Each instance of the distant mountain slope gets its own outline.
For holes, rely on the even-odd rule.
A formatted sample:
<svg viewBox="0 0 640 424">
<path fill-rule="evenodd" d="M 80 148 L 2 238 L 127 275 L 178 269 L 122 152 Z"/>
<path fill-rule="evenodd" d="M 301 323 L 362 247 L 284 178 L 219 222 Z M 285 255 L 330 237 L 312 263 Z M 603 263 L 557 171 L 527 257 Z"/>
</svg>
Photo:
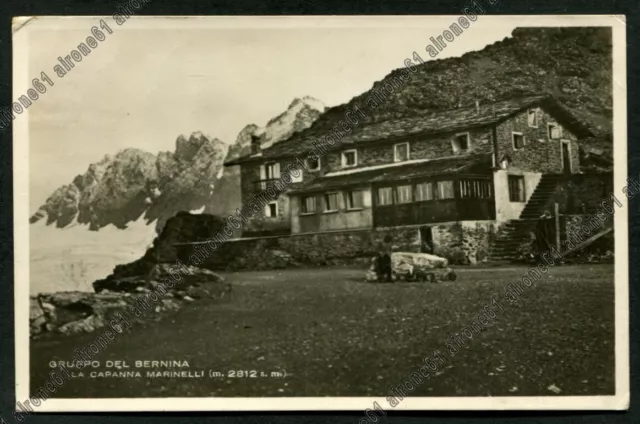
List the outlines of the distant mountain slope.
<svg viewBox="0 0 640 424">
<path fill-rule="evenodd" d="M 324 105 L 316 99 L 305 97 L 293 101 L 286 111 L 269 121 L 264 128 L 249 124 L 240 132 L 234 144 L 230 146 L 201 132 L 194 132 L 188 137 L 181 135 L 177 138 L 174 152 L 161 152 L 156 155 L 137 149 L 126 149 L 113 156 L 106 156 L 100 161 L 90 165 L 86 173 L 78 176 L 69 184 L 57 188 L 46 201 L 30 219 L 31 224 L 44 220 L 47 225 L 63 228 L 77 224 L 86 225 L 89 229 L 97 231 L 110 224 L 120 229 L 126 229 L 128 225 L 142 217 L 148 223 L 155 222 L 158 229 L 162 228 L 166 220 L 180 211 L 205 210 L 209 213 L 222 214 L 232 213 L 240 204 L 239 170 L 233 168 L 223 169 L 224 161 L 248 152 L 252 134 L 263 134 L 264 144 L 272 144 L 287 138 L 295 132 L 309 127 L 324 110 Z"/>
<path fill-rule="evenodd" d="M 549 93 L 566 106 L 598 136 L 594 143 L 600 143 L 597 147 L 610 151 L 612 128 L 612 37 L 610 28 L 592 28 L 566 27 L 562 28 L 516 28 L 511 37 L 488 46 L 481 50 L 467 53 L 459 57 L 431 61 L 427 52 L 418 52 L 425 63 L 420 64 L 414 59 L 416 73 L 402 86 L 388 91 L 383 88 L 394 79 L 398 78 L 403 69 L 394 70 L 382 80 L 374 83 L 372 89 L 354 98 L 345 104 L 328 109 L 309 129 L 302 132 L 288 142 L 296 143 L 299 137 L 326 134 L 344 118 L 346 112 L 358 105 L 367 116 L 357 126 L 362 126 L 368 123 L 384 121 L 395 117 L 422 114 L 429 110 L 447 109 L 518 96 Z M 383 93 L 387 98 L 376 109 L 366 103 L 375 92 Z"/>
</svg>

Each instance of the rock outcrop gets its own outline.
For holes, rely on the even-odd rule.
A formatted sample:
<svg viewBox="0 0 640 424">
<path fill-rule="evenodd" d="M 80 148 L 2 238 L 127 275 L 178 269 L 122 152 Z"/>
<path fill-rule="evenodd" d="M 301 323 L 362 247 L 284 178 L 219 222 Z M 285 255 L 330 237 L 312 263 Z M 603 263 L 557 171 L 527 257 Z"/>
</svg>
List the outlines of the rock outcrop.
<svg viewBox="0 0 640 424">
<path fill-rule="evenodd" d="M 86 292 L 61 292 L 49 294 L 42 294 L 30 297 L 30 335 L 34 337 L 52 333 L 67 335 L 94 331 L 105 326 L 113 319 L 121 320 L 122 315 L 130 323 L 160 319 L 164 313 L 178 310 L 186 303 L 205 298 L 217 300 L 223 299 L 231 290 L 231 286 L 220 276 L 208 270 L 189 266 L 178 267 L 167 264 L 157 264 L 146 275 L 118 278 L 114 276 L 94 283 L 96 293 Z"/>
</svg>

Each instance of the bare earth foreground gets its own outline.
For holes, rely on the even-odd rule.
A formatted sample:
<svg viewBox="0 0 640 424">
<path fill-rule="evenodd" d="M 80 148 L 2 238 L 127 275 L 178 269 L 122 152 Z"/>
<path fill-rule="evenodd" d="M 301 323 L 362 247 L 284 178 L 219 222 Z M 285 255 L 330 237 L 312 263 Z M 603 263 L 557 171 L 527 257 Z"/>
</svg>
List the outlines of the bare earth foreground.
<svg viewBox="0 0 640 424">
<path fill-rule="evenodd" d="M 332 269 L 234 273 L 225 276 L 234 285 L 231 297 L 222 303 L 202 299 L 159 322 L 140 325 L 123 334 L 95 358 L 101 366 L 83 370 L 84 376 L 65 381 L 54 397 L 71 398 L 77 397 L 298 396 L 388 396 L 390 387 L 401 385 L 422 363 L 422 358 L 438 350 L 446 361 L 411 394 L 419 396 L 463 396 L 578 395 L 614 394 L 614 277 L 612 265 L 556 267 L 519 296 L 519 303 L 512 304 L 505 293 L 510 283 L 526 275 L 527 267 L 458 269 L 458 281 L 438 283 L 364 284 L 362 269 Z M 47 380 L 52 360 L 71 360 L 74 350 L 93 342 L 97 333 L 32 341 L 31 350 L 31 393 Z M 464 331 L 495 295 L 495 321 L 475 335 L 453 356 L 445 345 L 452 342 L 450 335 Z M 104 377 L 107 361 L 126 361 L 129 368 L 120 371 L 140 372 L 140 377 Z M 188 361 L 189 368 L 135 368 L 135 361 L 162 360 Z M 204 372 L 204 377 L 147 377 L 147 370 Z"/>
</svg>

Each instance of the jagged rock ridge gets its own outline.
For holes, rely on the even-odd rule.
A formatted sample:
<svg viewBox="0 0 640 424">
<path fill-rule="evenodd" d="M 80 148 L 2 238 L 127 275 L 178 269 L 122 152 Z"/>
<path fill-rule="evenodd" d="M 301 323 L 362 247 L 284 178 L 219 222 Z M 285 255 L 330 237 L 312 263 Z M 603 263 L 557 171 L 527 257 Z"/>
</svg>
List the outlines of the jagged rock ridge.
<svg viewBox="0 0 640 424">
<path fill-rule="evenodd" d="M 166 220 L 180 211 L 204 210 L 208 212 L 222 215 L 230 213 L 240 206 L 239 170 L 233 168 L 227 169 L 223 168 L 224 161 L 248 153 L 252 135 L 262 133 L 265 144 L 281 141 L 295 132 L 309 127 L 324 110 L 324 106 L 316 99 L 305 97 L 293 101 L 287 110 L 272 120 L 263 128 L 250 124 L 240 132 L 235 143 L 230 146 L 199 131 L 187 136 L 181 135 L 177 138 L 174 152 L 161 152 L 156 155 L 134 148 L 126 149 L 113 156 L 106 156 L 98 162 L 90 165 L 86 173 L 79 175 L 69 184 L 57 188 L 46 201 L 30 219 L 31 224 L 46 219 L 46 224 L 63 228 L 75 223 L 85 225 L 96 231 L 110 224 L 125 230 L 128 224 L 142 217 L 149 223 L 155 222 L 158 230 L 162 228 Z"/>
</svg>

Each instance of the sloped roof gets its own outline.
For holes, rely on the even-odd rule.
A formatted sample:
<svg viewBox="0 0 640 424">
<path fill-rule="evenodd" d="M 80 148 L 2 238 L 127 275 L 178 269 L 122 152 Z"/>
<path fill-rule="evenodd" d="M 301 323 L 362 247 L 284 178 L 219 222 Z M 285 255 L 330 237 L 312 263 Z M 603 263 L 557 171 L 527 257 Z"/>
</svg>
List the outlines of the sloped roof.
<svg viewBox="0 0 640 424">
<path fill-rule="evenodd" d="M 439 111 L 413 116 L 397 118 L 375 123 L 355 125 L 352 132 L 341 138 L 330 150 L 336 150 L 362 143 L 395 139 L 415 135 L 440 133 L 495 124 L 500 122 L 530 106 L 538 104 L 546 108 L 564 125 L 571 129 L 580 137 L 592 135 L 590 130 L 554 99 L 548 96 L 527 96 L 500 101 L 490 104 L 484 104 L 480 106 L 480 112 L 474 107 L 452 109 Z M 269 159 L 297 155 L 306 155 L 308 151 L 314 147 L 313 142 L 316 142 L 329 133 L 319 135 L 313 131 L 313 124 L 310 128 L 294 134 L 288 139 L 275 144 L 262 151 L 261 159 Z M 228 166 L 252 160 L 252 156 L 248 155 L 224 164 Z"/>
<path fill-rule="evenodd" d="M 321 178 L 314 180 L 295 188 L 291 193 L 310 192 L 341 188 L 347 186 L 362 185 L 371 183 L 413 179 L 462 173 L 485 174 L 489 175 L 491 171 L 491 154 L 481 155 L 463 155 L 436 159 L 405 164 L 405 165 L 371 169 L 364 168 L 356 172 L 350 173 L 333 175 L 329 174 Z"/>
</svg>

